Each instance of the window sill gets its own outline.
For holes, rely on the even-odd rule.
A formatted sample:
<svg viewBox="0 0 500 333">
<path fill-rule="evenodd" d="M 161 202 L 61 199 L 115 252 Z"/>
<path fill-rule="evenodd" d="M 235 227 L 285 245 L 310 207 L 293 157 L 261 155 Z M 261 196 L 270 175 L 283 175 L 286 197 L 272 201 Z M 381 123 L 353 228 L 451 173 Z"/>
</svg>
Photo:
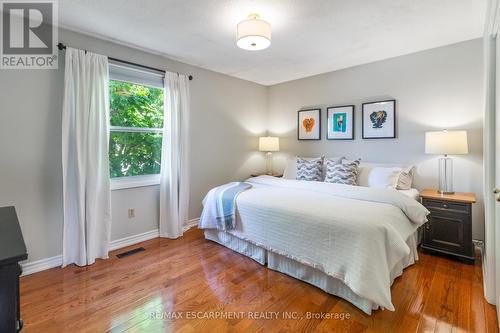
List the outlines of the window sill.
<svg viewBox="0 0 500 333">
<path fill-rule="evenodd" d="M 133 188 L 158 185 L 160 184 L 160 174 L 156 174 L 152 175 L 136 176 L 126 177 L 112 178 L 110 183 L 110 187 L 112 191 L 117 190 Z"/>
</svg>

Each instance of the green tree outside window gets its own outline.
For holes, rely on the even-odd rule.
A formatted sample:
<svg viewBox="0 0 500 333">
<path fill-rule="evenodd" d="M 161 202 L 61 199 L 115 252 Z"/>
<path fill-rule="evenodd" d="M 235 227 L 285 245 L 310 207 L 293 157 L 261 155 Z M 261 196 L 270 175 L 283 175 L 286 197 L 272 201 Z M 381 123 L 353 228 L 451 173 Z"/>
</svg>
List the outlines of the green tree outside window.
<svg viewBox="0 0 500 333">
<path fill-rule="evenodd" d="M 110 119 L 111 131 L 109 149 L 109 156 L 110 174 L 111 178 L 156 174 L 160 174 L 162 137 L 164 96 L 163 89 L 121 81 L 110 80 Z"/>
</svg>

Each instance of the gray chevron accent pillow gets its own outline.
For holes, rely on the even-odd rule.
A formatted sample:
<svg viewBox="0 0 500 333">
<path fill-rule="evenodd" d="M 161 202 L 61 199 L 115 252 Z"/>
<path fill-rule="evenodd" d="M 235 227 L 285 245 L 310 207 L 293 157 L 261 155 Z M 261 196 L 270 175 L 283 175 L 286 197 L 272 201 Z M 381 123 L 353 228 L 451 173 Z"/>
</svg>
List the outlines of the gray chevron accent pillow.
<svg viewBox="0 0 500 333">
<path fill-rule="evenodd" d="M 323 161 L 323 157 L 320 158 L 308 159 L 297 157 L 297 173 L 296 178 L 297 180 L 316 181 L 322 181 Z"/>
<path fill-rule="evenodd" d="M 341 184 L 353 185 L 357 185 L 357 176 L 359 172 L 359 160 L 351 161 L 342 161 L 342 163 L 336 164 L 332 161 L 326 160 L 326 171 L 325 182 Z"/>
</svg>

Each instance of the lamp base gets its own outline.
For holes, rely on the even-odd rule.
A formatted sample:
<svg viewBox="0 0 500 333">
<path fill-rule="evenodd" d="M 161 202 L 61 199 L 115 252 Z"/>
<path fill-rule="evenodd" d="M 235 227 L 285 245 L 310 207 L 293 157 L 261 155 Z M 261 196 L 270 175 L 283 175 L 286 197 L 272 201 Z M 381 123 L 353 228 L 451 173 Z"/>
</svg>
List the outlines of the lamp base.
<svg viewBox="0 0 500 333">
<path fill-rule="evenodd" d="M 266 155 L 266 174 L 269 175 L 273 175 L 273 165 L 272 156 L 272 152 L 267 152 Z"/>
<path fill-rule="evenodd" d="M 453 188 L 453 160 L 445 155 L 445 156 L 439 159 L 439 183 L 438 192 L 441 194 L 450 194 L 454 193 Z"/>
</svg>

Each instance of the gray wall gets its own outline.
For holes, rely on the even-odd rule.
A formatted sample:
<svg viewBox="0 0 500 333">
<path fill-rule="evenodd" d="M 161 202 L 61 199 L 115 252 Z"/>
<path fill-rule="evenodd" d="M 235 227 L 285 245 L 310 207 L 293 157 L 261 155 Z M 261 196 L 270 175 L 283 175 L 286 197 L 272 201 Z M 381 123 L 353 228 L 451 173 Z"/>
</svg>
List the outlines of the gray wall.
<svg viewBox="0 0 500 333">
<path fill-rule="evenodd" d="M 61 111 L 63 94 L 64 64 L 60 62 L 59 70 L 0 70 L 0 206 L 14 205 L 17 209 L 29 254 L 29 262 L 62 254 L 62 225 L 61 130 Z M 191 193 L 190 218 L 199 217 L 201 199 L 210 187 L 236 178 L 243 179 L 264 164 L 263 156 L 257 152 L 257 136 L 265 133 L 267 114 L 266 105 L 267 87 L 181 63 L 102 40 L 60 29 L 59 39 L 68 45 L 92 51 L 125 60 L 165 69 L 195 75 L 190 84 L 191 92 Z M 112 192 L 112 241 L 158 228 L 158 186 L 120 190 Z M 128 220 L 127 211 L 128 207 L 136 209 L 136 217 Z"/>
<path fill-rule="evenodd" d="M 365 161 L 411 163 L 417 165 L 415 182 L 416 188 L 437 187 L 438 156 L 424 155 L 424 132 L 429 130 L 452 129 L 466 129 L 468 133 L 470 154 L 454 157 L 454 184 L 457 191 L 474 191 L 480 201 L 473 208 L 473 238 L 484 239 L 482 188 L 482 154 L 483 100 L 482 41 L 477 39 L 461 43 L 311 77 L 276 85 L 269 88 L 268 98 L 269 130 L 280 137 L 283 153 L 277 154 L 274 165 L 279 170 L 283 168 L 286 157 L 296 154 L 307 156 L 345 156 L 349 158 L 361 158 Z M 361 103 L 379 100 L 393 98 L 397 100 L 397 139 L 361 140 Z M 355 104 L 355 141 L 326 141 L 326 106 Z M 314 142 L 298 141 L 296 137 L 297 110 L 308 107 L 322 107 L 322 140 Z"/>
</svg>

